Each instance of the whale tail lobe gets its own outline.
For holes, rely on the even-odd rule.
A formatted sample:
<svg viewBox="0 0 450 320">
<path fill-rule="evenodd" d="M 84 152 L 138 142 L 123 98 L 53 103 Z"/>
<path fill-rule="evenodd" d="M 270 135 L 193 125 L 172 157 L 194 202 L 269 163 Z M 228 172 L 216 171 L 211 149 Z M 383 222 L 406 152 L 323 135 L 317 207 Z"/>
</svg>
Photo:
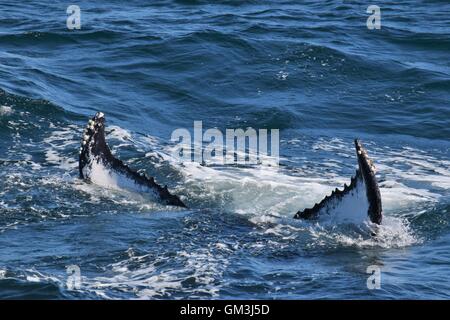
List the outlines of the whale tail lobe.
<svg viewBox="0 0 450 320">
<path fill-rule="evenodd" d="M 164 204 L 182 207 L 186 207 L 179 197 L 170 193 L 167 186 L 163 187 L 156 183 L 153 177 L 149 177 L 145 174 L 140 174 L 126 165 L 120 160 L 114 157 L 106 141 L 105 134 L 105 117 L 103 113 L 97 112 L 94 117 L 90 119 L 83 133 L 83 137 L 79 154 L 79 170 L 80 178 L 91 181 L 102 180 L 102 182 L 106 180 L 114 180 L 115 184 L 119 181 L 126 187 L 130 187 L 135 190 L 141 191 L 142 190 L 148 191 Z"/>
<path fill-rule="evenodd" d="M 343 190 L 335 189 L 330 195 L 325 197 L 321 202 L 317 203 L 311 208 L 307 208 L 296 213 L 294 218 L 299 219 L 312 219 L 325 214 L 331 214 L 333 211 L 340 215 L 343 211 L 345 214 L 352 213 L 359 215 L 366 213 L 372 223 L 381 224 L 382 220 L 382 205 L 381 196 L 375 174 L 375 168 L 372 161 L 358 139 L 354 140 L 358 164 L 358 168 L 354 177 L 352 177 L 349 185 L 344 185 Z"/>
</svg>

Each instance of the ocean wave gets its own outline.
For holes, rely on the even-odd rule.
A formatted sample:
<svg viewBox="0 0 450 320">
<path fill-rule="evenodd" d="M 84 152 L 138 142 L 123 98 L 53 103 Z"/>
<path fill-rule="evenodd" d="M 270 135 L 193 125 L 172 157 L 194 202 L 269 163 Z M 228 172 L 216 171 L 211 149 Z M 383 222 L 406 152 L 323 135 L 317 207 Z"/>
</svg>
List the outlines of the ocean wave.
<svg viewBox="0 0 450 320">
<path fill-rule="evenodd" d="M 84 41 L 108 41 L 106 42 L 119 40 L 122 36 L 120 32 L 109 30 L 89 30 L 79 33 L 72 33 L 68 31 L 60 32 L 30 31 L 12 34 L 0 34 L 0 43 L 10 46 L 30 45 L 38 47 L 45 47 L 50 45 L 53 47 L 68 45 L 74 45 Z"/>
<path fill-rule="evenodd" d="M 0 202 L 0 297 L 9 298 L 99 299 L 104 298 L 159 299 L 204 298 L 265 299 L 290 298 L 448 298 L 449 286 L 441 280 L 447 276 L 450 213 L 449 112 L 448 19 L 443 1 L 438 7 L 415 1 L 381 4 L 382 22 L 381 30 L 367 30 L 367 6 L 339 1 L 295 3 L 289 0 L 273 3 L 266 1 L 166 1 L 158 3 L 127 2 L 125 9 L 117 4 L 81 2 L 82 30 L 66 30 L 64 9 L 47 4 L 1 2 L 6 18 L 0 21 Z M 168 139 L 175 128 L 191 128 L 194 120 L 202 120 L 205 128 L 280 128 L 280 167 L 273 166 L 277 159 L 264 158 L 258 166 L 219 166 L 179 161 L 173 157 L 174 144 Z M 136 169 L 147 173 L 185 199 L 191 209 L 182 211 L 161 206 L 140 193 L 88 183 L 78 178 L 77 157 L 83 127 L 95 111 L 103 111 L 107 119 L 107 138 L 114 154 Z M 313 204 L 348 181 L 356 166 L 352 140 L 360 136 L 374 160 L 383 201 L 384 221 L 378 228 L 364 219 L 350 223 L 338 215 L 313 221 L 294 221 L 294 213 Z M 82 288 L 68 291 L 65 266 L 73 263 L 81 266 Z M 382 290 L 367 291 L 367 269 L 371 264 L 382 268 Z"/>
</svg>

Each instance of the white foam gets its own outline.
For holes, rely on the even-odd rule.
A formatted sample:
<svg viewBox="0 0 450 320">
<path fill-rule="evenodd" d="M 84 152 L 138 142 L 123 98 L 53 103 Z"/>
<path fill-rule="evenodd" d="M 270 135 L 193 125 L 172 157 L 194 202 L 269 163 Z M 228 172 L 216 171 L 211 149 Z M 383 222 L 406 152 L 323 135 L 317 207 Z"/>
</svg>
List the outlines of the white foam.
<svg viewBox="0 0 450 320">
<path fill-rule="evenodd" d="M 12 107 L 3 105 L 1 106 L 0 107 L 0 116 L 4 116 L 9 115 L 13 113 L 13 111 Z"/>
<path fill-rule="evenodd" d="M 109 126 L 108 127 L 108 139 L 116 139 L 123 142 L 129 142 L 132 138 L 130 131 L 115 125 L 111 125 Z"/>
<path fill-rule="evenodd" d="M 71 125 L 51 131 L 51 134 L 47 137 L 43 139 L 45 151 L 45 155 L 46 161 L 61 168 L 65 170 L 75 170 L 77 167 L 77 160 L 71 157 L 67 157 L 64 153 L 65 153 L 67 149 L 74 149 L 78 147 L 80 139 L 77 135 L 77 127 L 72 125 Z"/>
<path fill-rule="evenodd" d="M 418 203 L 429 202 L 436 202 L 440 195 L 423 188 L 416 188 L 408 187 L 404 184 L 400 182 L 390 179 L 380 183 L 380 190 L 382 201 L 384 211 L 393 211 L 402 209 L 410 207 Z"/>
<path fill-rule="evenodd" d="M 344 246 L 347 246 L 363 248 L 371 247 L 394 248 L 399 248 L 412 245 L 421 241 L 421 240 L 415 237 L 409 226 L 409 224 L 406 220 L 396 217 L 384 216 L 382 225 L 368 225 L 367 231 L 372 230 L 376 232 L 375 236 L 370 233 L 372 232 L 361 232 L 358 236 L 353 233 L 349 234 L 344 232 L 326 230 L 324 229 L 317 233 L 318 236 L 332 241 Z"/>
<path fill-rule="evenodd" d="M 203 199 L 207 197 L 216 201 L 224 209 L 242 213 L 255 214 L 263 214 L 267 213 L 283 215 L 292 215 L 297 211 L 313 205 L 323 199 L 325 195 L 329 195 L 334 188 L 342 188 L 344 183 L 349 183 L 350 176 L 336 175 L 336 168 L 343 165 L 336 161 L 326 161 L 315 168 L 308 166 L 296 168 L 298 176 L 293 176 L 291 172 L 286 172 L 280 169 L 262 165 L 251 168 L 241 168 L 207 167 L 191 162 L 185 162 L 181 165 L 177 163 L 177 159 L 170 157 L 171 151 L 169 148 L 167 153 L 162 156 L 185 176 L 185 189 L 191 198 Z M 377 148 L 372 144 L 368 154 L 372 157 L 383 181 L 379 183 L 383 201 L 383 210 L 392 211 L 407 208 L 420 202 L 436 202 L 450 185 L 450 178 L 449 161 L 437 159 L 419 150 L 409 149 L 403 152 L 399 152 L 388 148 Z M 320 139 L 311 148 L 330 152 L 334 157 L 336 152 L 349 149 L 344 158 L 355 157 L 351 148 L 340 139 L 332 139 L 328 141 Z M 431 186 L 444 189 L 441 193 L 426 186 L 427 182 Z M 406 169 L 398 168 L 397 164 L 410 166 Z M 356 169 L 356 158 L 353 163 Z M 325 166 L 328 170 L 322 170 Z"/>
<path fill-rule="evenodd" d="M 399 248 L 419 243 L 423 240 L 416 237 L 409 226 L 409 222 L 403 218 L 388 216 L 383 217 L 383 225 L 376 225 L 366 221 L 360 224 L 341 224 L 337 225 L 326 222 L 310 222 L 303 220 L 296 220 L 289 218 L 281 218 L 262 216 L 250 219 L 261 227 L 252 232 L 275 236 L 279 239 L 273 241 L 273 246 L 277 248 L 287 247 L 291 246 L 294 241 L 299 241 L 300 246 L 312 249 L 319 247 L 331 248 L 329 247 L 343 246 L 363 248 L 372 247 L 391 248 L 395 247 Z M 271 242 L 250 244 L 251 248 L 261 249 Z"/>
<path fill-rule="evenodd" d="M 221 254 L 214 254 L 210 252 L 209 248 L 200 248 L 191 251 L 181 250 L 177 252 L 175 256 L 151 258 L 149 255 L 136 256 L 135 254 L 131 255 L 127 259 L 108 266 L 112 274 L 108 276 L 96 277 L 92 279 L 85 279 L 83 285 L 88 291 L 92 291 L 105 298 L 114 298 L 114 295 L 108 290 L 117 290 L 131 292 L 139 299 L 147 299 L 157 297 L 168 297 L 172 296 L 172 292 L 178 292 L 182 291 L 189 294 L 189 298 L 198 298 L 207 295 L 213 297 L 217 297 L 220 289 L 220 283 L 215 280 L 221 278 L 228 264 L 228 257 L 226 250 L 221 250 Z M 168 259 L 175 263 L 173 268 L 159 268 L 158 265 Z M 183 286 L 184 280 L 191 279 L 197 284 L 193 288 Z M 139 270 L 133 267 L 137 262 L 140 266 Z"/>
<path fill-rule="evenodd" d="M 64 284 L 61 280 L 54 276 L 48 275 L 46 275 L 34 269 L 29 269 L 25 270 L 24 275 L 23 275 L 26 281 L 35 283 L 46 282 L 51 282 L 61 286 Z"/>
<path fill-rule="evenodd" d="M 318 163 L 310 163 L 304 158 L 297 158 L 306 164 L 297 165 L 295 173 L 299 176 L 293 176 L 291 172 L 265 165 L 244 168 L 240 167 L 204 166 L 190 162 L 178 163 L 178 159 L 172 157 L 172 149 L 168 148 L 159 154 L 184 176 L 183 188 L 188 198 L 196 200 L 202 204 L 228 211 L 249 215 L 252 222 L 265 225 L 267 232 L 280 232 L 277 226 L 272 226 L 285 218 L 293 225 L 292 216 L 299 210 L 310 207 L 320 201 L 336 187 L 342 189 L 343 183 L 350 183 L 350 176 L 338 174 L 340 168 L 354 165 L 356 170 L 357 164 L 352 145 L 340 139 L 335 138 L 330 140 L 319 139 L 312 145 L 312 149 L 330 153 L 332 159 Z M 346 233 L 335 233 L 335 241 L 357 245 L 380 246 L 385 247 L 410 245 L 418 241 L 409 227 L 407 221 L 394 216 L 400 211 L 404 211 L 415 207 L 419 204 L 433 204 L 446 194 L 450 185 L 450 162 L 437 154 L 407 147 L 399 150 L 367 143 L 370 157 L 374 159 L 382 197 L 384 216 L 379 235 L 375 243 L 371 236 L 363 239 Z M 367 212 L 367 203 L 362 196 L 366 193 L 360 188 L 355 198 L 341 203 L 334 214 L 319 220 L 322 226 L 329 227 L 339 223 L 351 223 L 362 226 L 369 223 L 366 215 L 360 212 Z M 307 223 L 294 232 L 300 232 L 312 223 Z M 370 231 L 367 227 L 361 234 L 370 235 Z M 293 235 L 288 232 L 282 236 L 288 238 Z M 319 234 L 324 236 L 329 230 Z"/>
</svg>

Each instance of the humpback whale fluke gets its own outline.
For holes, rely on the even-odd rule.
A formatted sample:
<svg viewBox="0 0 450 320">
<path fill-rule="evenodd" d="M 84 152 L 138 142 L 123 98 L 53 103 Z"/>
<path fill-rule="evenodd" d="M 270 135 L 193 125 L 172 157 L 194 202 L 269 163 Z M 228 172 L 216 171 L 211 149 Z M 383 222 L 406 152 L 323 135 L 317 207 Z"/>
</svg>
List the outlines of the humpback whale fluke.
<svg viewBox="0 0 450 320">
<path fill-rule="evenodd" d="M 372 161 L 368 156 L 367 152 L 363 147 L 360 141 L 356 139 L 355 142 L 356 153 L 359 167 L 356 171 L 355 176 L 351 178 L 350 186 L 345 184 L 343 190 L 335 189 L 330 196 L 326 196 L 321 202 L 317 203 L 311 208 L 304 209 L 303 211 L 298 211 L 293 218 L 300 219 L 311 219 L 323 214 L 329 213 L 334 210 L 340 209 L 340 211 L 351 210 L 359 210 L 361 214 L 366 212 L 371 222 L 377 224 L 381 224 L 382 220 L 382 206 L 380 193 L 375 175 L 375 168 Z"/>
<path fill-rule="evenodd" d="M 142 190 L 142 188 L 149 189 L 163 204 L 186 207 L 179 197 L 170 193 L 167 186 L 163 187 L 156 183 L 153 177 L 149 177 L 144 174 L 140 174 L 130 168 L 120 160 L 113 156 L 105 140 L 105 117 L 103 113 L 97 112 L 93 118 L 89 121 L 87 126 L 84 131 L 79 156 L 79 171 L 81 179 L 92 180 L 93 167 L 97 165 L 101 165 L 107 170 L 123 177 L 131 181 Z"/>
</svg>

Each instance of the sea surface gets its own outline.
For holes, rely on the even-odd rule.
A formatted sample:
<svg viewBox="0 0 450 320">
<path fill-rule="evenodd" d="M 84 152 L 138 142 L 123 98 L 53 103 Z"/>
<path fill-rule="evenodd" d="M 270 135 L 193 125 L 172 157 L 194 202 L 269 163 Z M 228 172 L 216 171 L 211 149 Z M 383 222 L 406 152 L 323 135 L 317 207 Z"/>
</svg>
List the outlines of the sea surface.
<svg viewBox="0 0 450 320">
<path fill-rule="evenodd" d="M 449 1 L 376 1 L 381 10 L 381 29 L 369 30 L 366 25 L 368 3 L 363 1 L 117 1 L 0 1 L 0 298 L 81 299 L 450 299 L 450 7 Z M 280 129 L 280 167 L 262 163 L 251 166 L 204 166 L 192 162 L 182 163 L 173 160 L 171 134 L 177 127 L 192 130 L 194 121 L 203 121 L 203 128 Z M 141 194 L 84 182 L 78 178 L 78 152 L 84 126 L 97 110 L 106 113 L 107 139 L 115 155 L 139 171 L 152 175 L 186 202 L 189 210 L 163 206 Z M 375 163 L 383 201 L 384 221 L 374 237 L 367 222 L 348 224 L 335 219 L 308 222 L 291 219 L 297 211 L 313 205 L 337 187 L 349 182 L 357 164 L 352 141 L 360 137 Z M 81 9 L 81 30 L 67 30 L 67 5 L 76 3 Z M 369 289 L 367 282 L 371 268 L 380 268 L 380 289 Z"/>
</svg>

